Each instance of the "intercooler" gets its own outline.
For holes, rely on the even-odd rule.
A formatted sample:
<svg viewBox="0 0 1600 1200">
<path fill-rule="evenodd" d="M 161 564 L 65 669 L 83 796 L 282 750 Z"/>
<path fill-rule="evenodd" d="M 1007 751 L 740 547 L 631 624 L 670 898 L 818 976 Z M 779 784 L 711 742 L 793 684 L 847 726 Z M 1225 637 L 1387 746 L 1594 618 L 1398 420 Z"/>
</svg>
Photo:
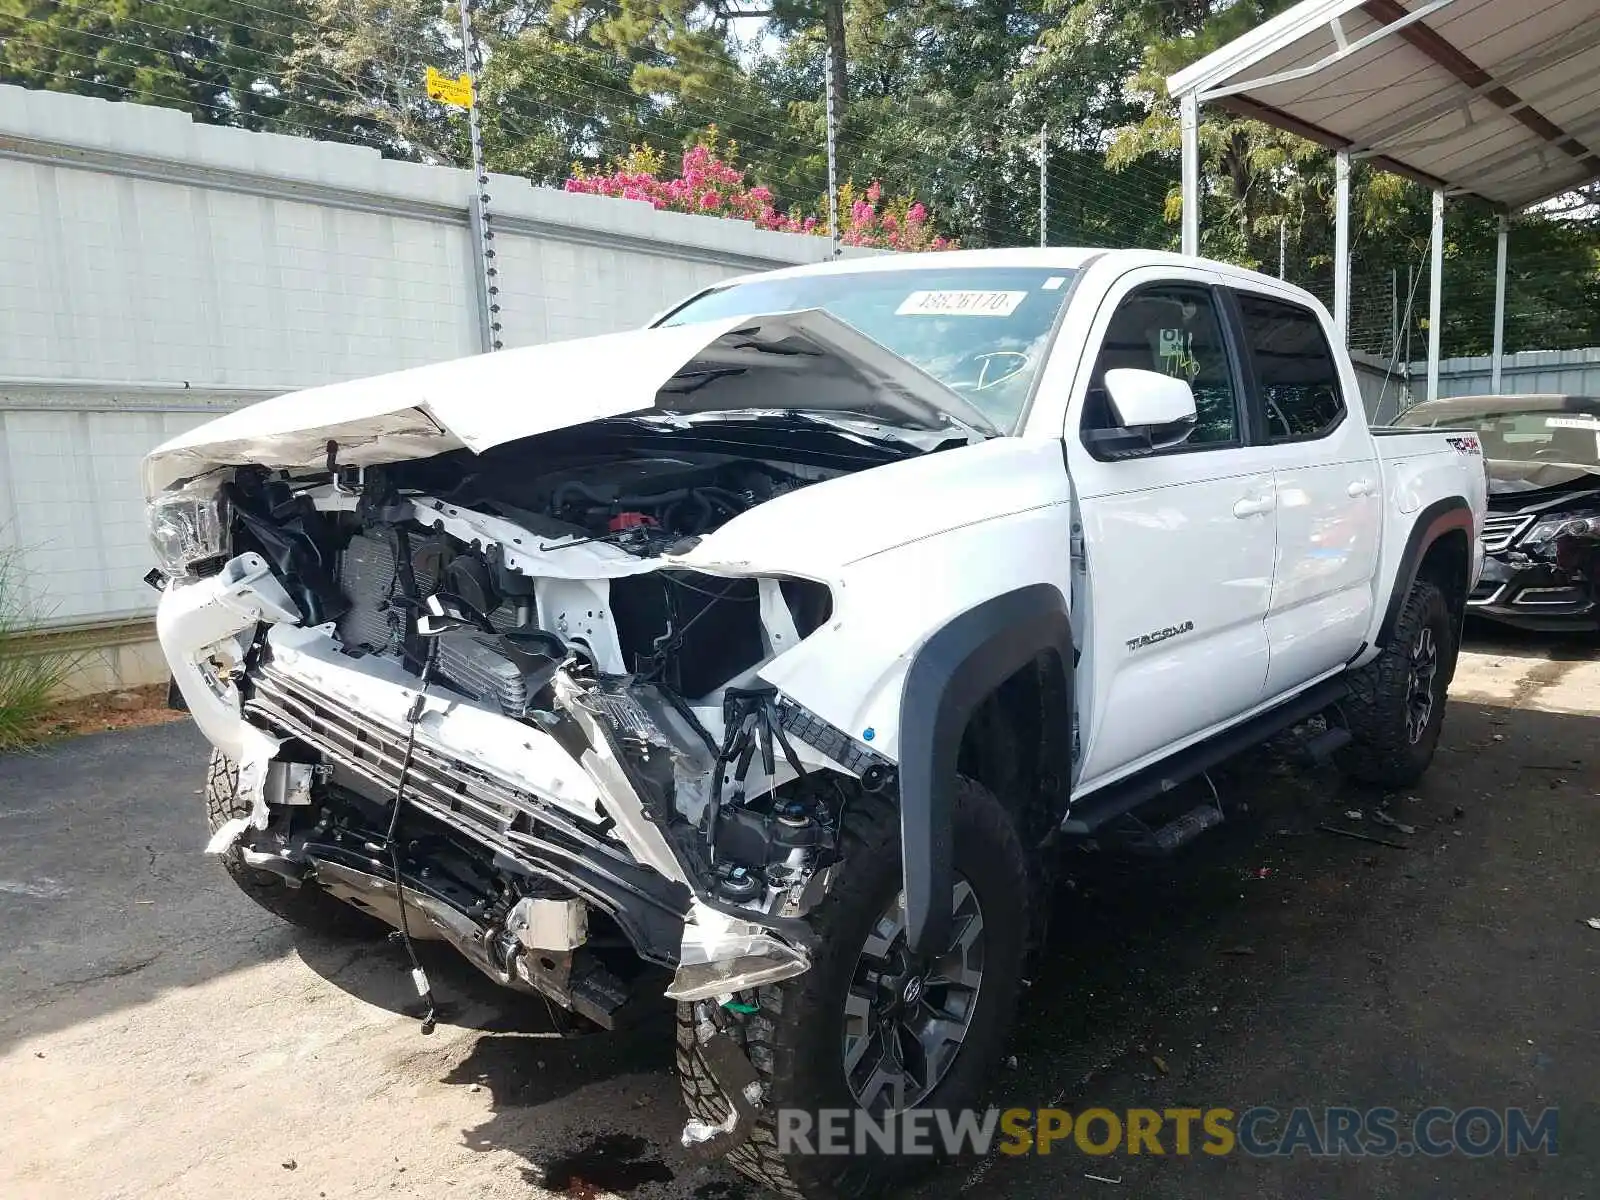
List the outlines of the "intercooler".
<svg viewBox="0 0 1600 1200">
<path fill-rule="evenodd" d="M 419 610 L 417 602 L 438 591 L 445 573 L 442 568 L 455 553 L 449 539 L 439 535 L 419 535 L 402 539 L 394 529 L 383 529 L 353 536 L 339 557 L 338 581 L 351 606 L 337 623 L 338 640 L 347 653 L 399 656 L 406 650 L 407 626 Z M 522 672 L 496 650 L 491 637 L 461 630 L 441 637 L 434 649 L 436 675 L 478 701 L 516 718 L 525 715 L 531 697 Z M 517 628 L 521 617 L 512 603 L 497 603 L 485 615 L 496 632 Z M 399 569 L 401 545 L 407 546 L 414 600 L 406 599 Z"/>
<path fill-rule="evenodd" d="M 339 556 L 338 583 L 352 605 L 336 626 L 342 644 L 352 650 L 398 653 L 403 639 L 407 607 L 400 584 L 398 549 L 400 539 L 394 530 L 385 528 L 353 536 Z M 450 538 L 440 534 L 409 536 L 409 566 L 417 601 L 439 590 L 443 579 L 443 566 L 458 555 Z M 516 606 L 497 597 L 491 610 L 485 613 L 492 627 L 502 632 L 520 624 Z"/>
</svg>

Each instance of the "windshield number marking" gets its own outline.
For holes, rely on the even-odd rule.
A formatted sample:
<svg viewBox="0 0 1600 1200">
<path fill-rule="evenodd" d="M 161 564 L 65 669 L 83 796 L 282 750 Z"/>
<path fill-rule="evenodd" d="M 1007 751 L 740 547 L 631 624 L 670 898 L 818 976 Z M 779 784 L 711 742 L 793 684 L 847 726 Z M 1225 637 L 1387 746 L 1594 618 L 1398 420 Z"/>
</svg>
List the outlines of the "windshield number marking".
<svg viewBox="0 0 1600 1200">
<path fill-rule="evenodd" d="M 1023 291 L 949 290 L 945 291 L 914 291 L 896 308 L 896 315 L 934 316 L 1007 317 L 1013 314 L 1027 294 Z"/>
</svg>

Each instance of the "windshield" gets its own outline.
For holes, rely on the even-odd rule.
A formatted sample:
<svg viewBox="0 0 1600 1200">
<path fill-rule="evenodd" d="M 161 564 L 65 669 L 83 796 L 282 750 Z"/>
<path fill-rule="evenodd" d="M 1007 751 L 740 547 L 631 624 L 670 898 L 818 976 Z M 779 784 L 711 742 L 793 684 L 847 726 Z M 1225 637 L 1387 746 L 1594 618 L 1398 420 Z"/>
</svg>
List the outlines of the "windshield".
<svg viewBox="0 0 1600 1200">
<path fill-rule="evenodd" d="M 666 318 L 663 325 L 678 325 L 738 315 L 824 309 L 944 383 L 985 414 L 1001 431 L 1016 431 L 1033 382 L 1047 354 L 1050 337 L 1074 271 L 1061 268 L 962 267 L 867 271 L 757 279 L 700 296 Z"/>
<path fill-rule="evenodd" d="M 1436 414 L 1409 413 L 1397 423 L 1409 426 L 1473 428 L 1477 430 L 1485 458 L 1493 460 L 1535 463 L 1562 463 L 1593 467 L 1600 466 L 1600 412 L 1562 411 L 1501 411 L 1485 412 L 1441 412 Z"/>
</svg>

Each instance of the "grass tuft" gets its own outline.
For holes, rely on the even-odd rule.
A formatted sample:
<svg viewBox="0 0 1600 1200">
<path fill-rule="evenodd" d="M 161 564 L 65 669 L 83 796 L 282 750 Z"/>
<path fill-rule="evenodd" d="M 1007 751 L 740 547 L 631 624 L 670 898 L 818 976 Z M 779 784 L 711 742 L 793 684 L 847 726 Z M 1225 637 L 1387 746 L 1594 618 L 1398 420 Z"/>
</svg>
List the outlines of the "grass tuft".
<svg viewBox="0 0 1600 1200">
<path fill-rule="evenodd" d="M 0 545 L 0 751 L 14 749 L 33 741 L 40 718 L 51 702 L 53 692 L 77 666 L 79 657 L 71 653 L 40 653 L 24 635 L 42 625 L 49 613 L 25 595 L 23 584 L 24 566 L 20 549 Z"/>
</svg>

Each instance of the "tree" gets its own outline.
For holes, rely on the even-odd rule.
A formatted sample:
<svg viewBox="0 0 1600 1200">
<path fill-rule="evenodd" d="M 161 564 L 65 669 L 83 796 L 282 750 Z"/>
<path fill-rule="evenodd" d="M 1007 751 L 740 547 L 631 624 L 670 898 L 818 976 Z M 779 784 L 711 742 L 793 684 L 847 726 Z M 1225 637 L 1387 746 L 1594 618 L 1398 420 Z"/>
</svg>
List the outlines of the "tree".
<svg viewBox="0 0 1600 1200">
<path fill-rule="evenodd" d="M 47 90 L 159 104 L 187 111 L 195 120 L 250 129 L 276 129 L 286 107 L 279 71 L 282 60 L 291 48 L 298 18 L 297 0 L 281 0 L 278 10 L 226 0 L 126 0 L 112 4 L 89 0 L 0 0 L 0 82 Z"/>
<path fill-rule="evenodd" d="M 458 37 L 434 0 L 302 0 L 309 20 L 296 31 L 285 74 L 292 115 L 309 125 L 332 116 L 349 140 L 373 146 L 394 156 L 441 164 L 458 164 L 467 158 L 467 141 L 447 110 L 426 96 L 425 73 L 430 65 L 455 76 L 463 67 Z"/>
<path fill-rule="evenodd" d="M 546 0 L 536 3 L 496 0 L 474 8 L 475 28 L 489 50 L 480 88 L 480 116 L 487 159 L 491 169 L 524 175 L 539 184 L 560 185 L 576 161 L 593 168 L 633 144 L 657 143 L 665 135 L 676 150 L 682 138 L 662 134 L 661 103 L 632 87 L 632 64 L 605 45 L 599 30 L 612 8 L 605 0 Z"/>
</svg>

